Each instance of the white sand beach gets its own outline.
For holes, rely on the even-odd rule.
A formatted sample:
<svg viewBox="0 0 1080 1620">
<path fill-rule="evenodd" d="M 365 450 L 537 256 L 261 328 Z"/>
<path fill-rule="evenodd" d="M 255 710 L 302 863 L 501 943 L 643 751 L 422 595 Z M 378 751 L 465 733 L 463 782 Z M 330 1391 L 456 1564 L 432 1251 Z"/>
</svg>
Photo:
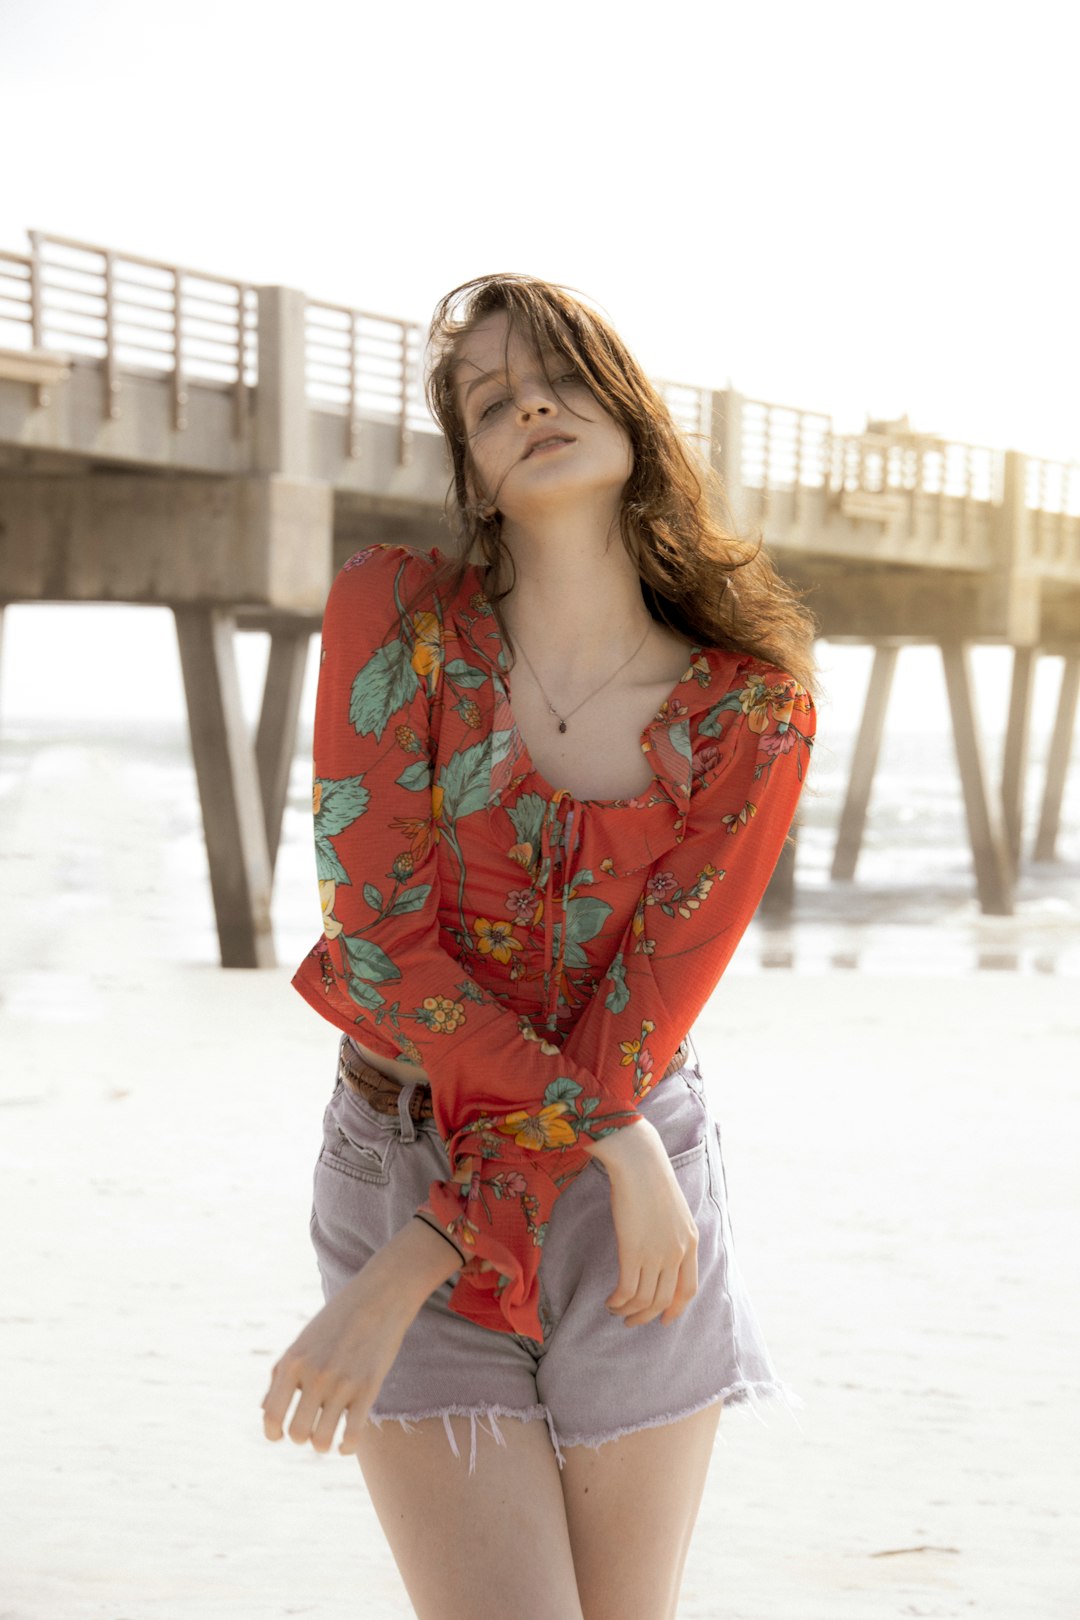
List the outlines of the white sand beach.
<svg viewBox="0 0 1080 1620">
<path fill-rule="evenodd" d="M 412 1613 L 353 1460 L 263 1439 L 259 1406 L 273 1362 L 322 1301 L 307 1235 L 311 1176 L 336 1040 L 288 986 L 295 937 L 308 944 L 315 902 L 286 885 L 277 898 L 290 913 L 279 971 L 225 973 L 211 964 L 209 905 L 189 805 L 153 793 L 151 760 L 130 767 L 75 744 L 38 753 L 3 800 L 2 1207 L 5 1243 L 0 1332 L 7 1398 L 0 1478 L 0 1615 L 6 1620 L 256 1620 L 289 1615 L 394 1620 Z M 885 1620 L 905 1616 L 1073 1620 L 1080 1611 L 1080 1327 L 1076 1180 L 1080 1017 L 1073 980 L 1050 973 L 941 973 L 927 928 L 925 962 L 901 975 L 799 970 L 729 971 L 695 1032 L 722 1138 L 739 1261 L 779 1372 L 807 1403 L 796 1416 L 773 1402 L 764 1421 L 745 1405 L 725 1411 L 684 1583 L 681 1620 Z"/>
</svg>

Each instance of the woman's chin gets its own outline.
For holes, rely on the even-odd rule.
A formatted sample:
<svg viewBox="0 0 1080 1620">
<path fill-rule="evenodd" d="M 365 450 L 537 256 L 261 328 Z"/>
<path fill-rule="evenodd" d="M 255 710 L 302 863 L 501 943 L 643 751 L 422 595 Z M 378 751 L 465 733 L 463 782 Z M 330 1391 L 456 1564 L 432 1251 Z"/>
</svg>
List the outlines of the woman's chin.
<svg viewBox="0 0 1080 1620">
<path fill-rule="evenodd" d="M 553 516 L 565 518 L 567 514 L 599 516 L 607 510 L 616 515 L 625 479 L 616 486 L 607 481 L 596 482 L 564 477 L 539 479 L 527 493 L 516 492 L 513 501 L 499 503 L 505 533 L 507 527 L 528 526 Z"/>
</svg>

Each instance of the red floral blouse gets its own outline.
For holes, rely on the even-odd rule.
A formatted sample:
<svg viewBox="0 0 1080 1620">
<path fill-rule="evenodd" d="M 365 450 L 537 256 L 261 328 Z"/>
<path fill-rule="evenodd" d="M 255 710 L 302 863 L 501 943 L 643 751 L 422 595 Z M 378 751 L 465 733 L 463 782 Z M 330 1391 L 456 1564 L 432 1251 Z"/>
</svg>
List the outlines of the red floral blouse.
<svg viewBox="0 0 1080 1620">
<path fill-rule="evenodd" d="M 325 612 L 314 738 L 314 831 L 325 932 L 294 975 L 295 988 L 328 1020 L 388 1059 L 406 1059 L 426 1069 L 452 1178 L 433 1182 L 419 1211 L 469 1254 L 450 1297 L 453 1310 L 486 1327 L 541 1339 L 537 1275 L 549 1217 L 558 1195 L 589 1163 L 579 1139 L 597 1139 L 631 1123 L 713 991 L 761 898 L 791 823 L 812 746 L 816 718 L 811 697 L 793 678 L 748 655 L 694 646 L 685 673 L 641 736 L 655 773 L 651 787 L 632 800 L 579 800 L 544 780 L 533 766 L 512 714 L 505 644 L 474 567 L 455 598 L 431 598 L 405 610 L 443 556 L 380 543 L 354 555 L 333 583 Z"/>
</svg>

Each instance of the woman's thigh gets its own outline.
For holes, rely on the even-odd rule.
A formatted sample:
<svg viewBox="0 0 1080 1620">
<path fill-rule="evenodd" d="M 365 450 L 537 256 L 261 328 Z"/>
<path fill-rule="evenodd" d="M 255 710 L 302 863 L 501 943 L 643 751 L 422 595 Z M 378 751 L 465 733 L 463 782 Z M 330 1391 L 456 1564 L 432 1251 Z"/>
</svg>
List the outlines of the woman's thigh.
<svg viewBox="0 0 1080 1620">
<path fill-rule="evenodd" d="M 717 1402 L 678 1422 L 638 1430 L 597 1449 L 586 1446 L 567 1447 L 561 1480 L 577 1583 L 584 1620 L 674 1620 L 687 1555 L 705 1487 L 722 1406 Z M 636 1534 L 627 1535 L 627 1526 L 637 1526 Z"/>
<path fill-rule="evenodd" d="M 502 1422 L 502 1445 L 485 1447 L 483 1467 L 470 1477 L 464 1455 L 455 1458 L 447 1448 L 442 1421 L 429 1418 L 407 1433 L 392 1424 L 379 1430 L 366 1425 L 359 1436 L 358 1459 L 374 1507 L 419 1620 L 583 1620 L 558 1465 L 544 1426 L 533 1422 Z M 458 1448 L 464 1453 L 468 1425 L 459 1417 Z"/>
</svg>

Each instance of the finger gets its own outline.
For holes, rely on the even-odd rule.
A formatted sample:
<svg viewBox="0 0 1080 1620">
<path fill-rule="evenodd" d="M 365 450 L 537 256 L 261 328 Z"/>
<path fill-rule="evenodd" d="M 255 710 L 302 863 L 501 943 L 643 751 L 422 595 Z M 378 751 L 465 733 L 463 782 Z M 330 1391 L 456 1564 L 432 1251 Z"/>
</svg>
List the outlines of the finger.
<svg viewBox="0 0 1080 1620">
<path fill-rule="evenodd" d="M 277 1373 L 264 1400 L 264 1414 L 263 1419 L 264 1433 L 268 1439 L 277 1441 L 283 1437 L 283 1426 L 286 1414 L 298 1386 L 295 1377 L 290 1377 L 282 1373 Z"/>
<path fill-rule="evenodd" d="M 621 1312 L 629 1302 L 636 1295 L 640 1276 L 640 1268 L 635 1268 L 631 1271 L 621 1272 L 618 1284 L 605 1303 L 612 1312 Z"/>
<path fill-rule="evenodd" d="M 698 1276 L 697 1253 L 696 1246 L 684 1258 L 673 1298 L 671 1304 L 664 1313 L 662 1320 L 666 1323 L 677 1318 L 694 1297 L 698 1289 Z"/>
<path fill-rule="evenodd" d="M 366 1421 L 370 1402 L 358 1395 L 349 1407 L 346 1425 L 338 1451 L 344 1455 L 356 1454 L 359 1444 L 359 1434 Z"/>
<path fill-rule="evenodd" d="M 622 1313 L 627 1321 L 633 1315 L 649 1308 L 653 1302 L 660 1273 L 657 1267 L 641 1271 L 636 1292 L 622 1308 Z"/>
<path fill-rule="evenodd" d="M 320 1394 L 314 1389 L 303 1391 L 287 1431 L 291 1439 L 298 1444 L 303 1444 L 309 1439 L 317 1417 L 321 1403 Z"/>
<path fill-rule="evenodd" d="M 628 1324 L 639 1325 L 653 1321 L 670 1305 L 677 1285 L 679 1270 L 677 1266 L 670 1266 L 659 1273 L 651 1300 L 643 1304 L 631 1315 L 626 1318 Z"/>
<path fill-rule="evenodd" d="M 321 1413 L 311 1435 L 311 1444 L 316 1451 L 325 1453 L 330 1450 L 348 1395 L 347 1390 L 343 1390 L 333 1397 L 327 1397 L 324 1401 Z"/>
</svg>

